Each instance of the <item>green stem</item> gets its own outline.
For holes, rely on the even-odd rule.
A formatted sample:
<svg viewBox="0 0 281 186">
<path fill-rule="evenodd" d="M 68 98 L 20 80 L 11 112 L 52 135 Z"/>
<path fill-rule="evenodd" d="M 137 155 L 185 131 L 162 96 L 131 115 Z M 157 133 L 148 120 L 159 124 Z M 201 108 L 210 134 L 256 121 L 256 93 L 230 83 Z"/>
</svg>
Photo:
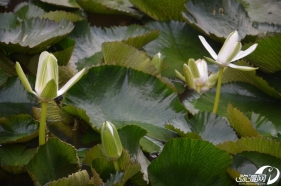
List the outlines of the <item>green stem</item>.
<svg viewBox="0 0 281 186">
<path fill-rule="evenodd" d="M 196 86 L 196 90 L 199 95 L 201 91 L 201 87 L 200 86 Z"/>
<path fill-rule="evenodd" d="M 44 145 L 45 143 L 45 137 L 46 133 L 45 135 L 46 129 L 46 120 L 47 110 L 48 102 L 46 102 L 42 101 L 41 104 L 41 113 L 40 120 L 39 135 L 39 145 Z"/>
<path fill-rule="evenodd" d="M 120 171 L 120 167 L 118 161 L 119 160 L 113 160 L 113 163 L 116 171 Z"/>
<path fill-rule="evenodd" d="M 213 109 L 213 113 L 216 114 L 218 109 L 219 101 L 220 97 L 221 87 L 222 78 L 224 67 L 220 67 L 219 71 L 219 75 L 217 84 L 216 95 Z"/>
</svg>

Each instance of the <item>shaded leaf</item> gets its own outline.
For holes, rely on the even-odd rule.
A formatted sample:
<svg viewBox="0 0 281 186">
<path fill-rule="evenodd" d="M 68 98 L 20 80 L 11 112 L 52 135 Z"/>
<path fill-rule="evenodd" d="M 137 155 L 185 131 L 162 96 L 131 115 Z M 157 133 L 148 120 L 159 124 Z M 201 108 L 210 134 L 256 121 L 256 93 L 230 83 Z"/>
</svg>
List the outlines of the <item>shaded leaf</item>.
<svg viewBox="0 0 281 186">
<path fill-rule="evenodd" d="M 200 0 L 190 0 L 185 4 L 187 11 L 183 13 L 183 17 L 188 23 L 204 33 L 205 34 L 218 40 L 224 41 L 224 40 L 229 34 L 235 30 L 238 30 L 241 39 L 245 38 L 246 36 L 250 36 L 257 35 L 258 31 L 252 26 L 252 22 L 242 5 L 234 0 L 227 1 L 221 0 L 212 0 L 208 1 Z"/>
<path fill-rule="evenodd" d="M 8 58 L 0 53 L 0 69 L 2 69 L 5 73 L 8 76 L 17 75 L 15 68 L 15 66 L 13 62 Z"/>
<path fill-rule="evenodd" d="M 181 13 L 184 9 L 184 3 L 188 0 L 171 1 L 173 0 L 156 0 L 152 1 L 142 0 L 130 0 L 130 1 L 135 7 L 139 9 L 146 14 L 156 20 L 181 20 L 183 19 Z"/>
<path fill-rule="evenodd" d="M 8 118 L 0 118 L 0 144 L 7 143 L 25 142 L 30 140 L 38 136 L 39 125 L 37 121 L 34 120 L 31 116 L 21 114 L 23 115 L 12 116 Z"/>
<path fill-rule="evenodd" d="M 27 165 L 30 160 L 36 152 L 36 148 L 27 148 L 27 147 L 23 145 L 15 144 L 16 145 L 11 145 L 1 146 L 0 149 L 0 155 L 1 167 L 6 171 L 13 174 L 20 174 L 26 171 L 24 166 Z"/>
<path fill-rule="evenodd" d="M 0 87 L 6 82 L 8 77 L 6 75 L 2 69 L 0 69 Z"/>
<path fill-rule="evenodd" d="M 69 105 L 63 108 L 66 111 L 75 114 L 80 114 L 72 109 L 76 107 L 85 109 L 84 115 L 82 112 L 82 117 L 88 115 L 91 126 L 95 129 L 99 129 L 104 121 L 111 121 L 118 129 L 128 124 L 132 124 L 140 126 L 148 131 L 147 135 L 162 141 L 166 141 L 176 135 L 164 127 L 165 123 L 171 118 L 184 117 L 186 114 L 186 110 L 181 104 L 176 94 L 156 77 L 135 70 L 117 66 L 101 66 L 97 67 L 91 68 L 88 73 L 83 76 L 83 78 L 68 91 L 63 102 L 64 105 Z"/>
<path fill-rule="evenodd" d="M 66 20 L 62 20 L 60 23 L 56 23 L 47 19 L 33 18 L 34 19 L 24 20 L 21 25 L 14 29 L 8 30 L 4 29 L 0 29 L 0 46 L 5 48 L 11 52 L 15 52 L 28 53 L 32 54 L 40 52 L 47 49 L 50 45 L 55 43 L 59 41 L 72 31 L 73 27 L 72 23 Z"/>
<path fill-rule="evenodd" d="M 152 184 L 157 186 L 174 185 L 184 185 L 187 183 L 191 185 L 197 186 L 206 185 L 231 185 L 231 181 L 228 176 L 226 170 L 229 165 L 232 161 L 230 156 L 226 152 L 219 149 L 210 143 L 205 141 L 199 140 L 195 140 L 187 138 L 182 138 L 178 139 L 173 139 L 167 142 L 162 152 L 159 157 L 152 162 L 148 168 L 150 179 Z"/>
<path fill-rule="evenodd" d="M 230 124 L 238 134 L 241 137 L 261 137 L 261 136 L 256 130 L 250 120 L 240 111 L 236 108 L 234 108 L 230 103 L 227 108 L 227 118 Z"/>
<path fill-rule="evenodd" d="M 44 185 L 50 181 L 56 180 L 64 177 L 68 177 L 69 174 L 73 174 L 79 170 L 79 160 L 77 156 L 76 151 L 73 146 L 61 141 L 57 138 L 50 138 L 44 145 L 40 146 L 37 152 L 29 163 L 28 162 L 27 169 L 29 174 L 33 180 L 35 185 Z"/>
</svg>

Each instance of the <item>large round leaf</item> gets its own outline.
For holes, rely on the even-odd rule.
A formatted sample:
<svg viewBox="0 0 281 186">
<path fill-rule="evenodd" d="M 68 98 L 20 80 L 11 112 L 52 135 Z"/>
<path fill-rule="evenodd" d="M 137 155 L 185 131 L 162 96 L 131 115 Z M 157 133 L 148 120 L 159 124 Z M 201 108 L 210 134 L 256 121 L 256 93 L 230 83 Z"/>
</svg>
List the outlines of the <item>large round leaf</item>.
<svg viewBox="0 0 281 186">
<path fill-rule="evenodd" d="M 39 127 L 38 122 L 34 120 L 31 116 L 27 115 L 19 115 L 17 116 L 13 116 L 9 118 L 0 118 L 0 144 L 6 143 L 25 142 L 30 140 L 38 136 L 38 131 Z"/>
<path fill-rule="evenodd" d="M 40 1 L 48 3 L 54 5 L 66 7 L 73 8 L 79 8 L 79 6 L 76 2 L 75 0 L 66 0 L 62 1 L 52 0 L 40 0 Z"/>
<path fill-rule="evenodd" d="M 7 49 L 10 52 L 15 52 L 28 53 L 32 54 L 40 52 L 47 49 L 50 45 L 55 43 L 59 41 L 72 31 L 74 27 L 70 21 L 64 20 L 58 23 L 51 21 L 47 19 L 33 18 L 34 19 L 24 20 L 21 25 L 14 29 L 7 30 L 5 29 L 0 29 L 0 46 Z"/>
<path fill-rule="evenodd" d="M 187 12 L 183 12 L 183 16 L 188 23 L 200 30 L 206 34 L 220 40 L 224 40 L 229 34 L 235 30 L 238 30 L 239 34 L 242 39 L 248 35 L 257 35 L 258 33 L 257 29 L 253 28 L 251 19 L 248 17 L 247 13 L 241 4 L 233 0 L 226 1 L 222 0 L 211 0 L 207 1 L 203 0 L 189 0 L 186 5 Z"/>
<path fill-rule="evenodd" d="M 205 141 L 186 138 L 179 139 L 173 139 L 167 142 L 162 152 L 159 157 L 152 162 L 148 168 L 148 170 L 151 182 L 156 186 L 171 186 L 186 185 L 186 184 L 195 186 L 210 185 L 216 186 L 227 185 L 231 185 L 231 181 L 227 174 L 226 170 L 232 160 L 230 156 L 226 152 L 219 149 L 210 143 Z"/>
<path fill-rule="evenodd" d="M 145 26 L 151 29 L 158 29 L 160 32 L 160 36 L 155 40 L 146 45 L 144 48 L 148 54 L 152 57 L 160 51 L 163 56 L 165 61 L 169 67 L 162 72 L 162 75 L 167 77 L 176 78 L 175 69 L 182 73 L 182 68 L 183 64 L 188 62 L 189 58 L 194 58 L 195 60 L 199 58 L 203 58 L 203 56 L 210 56 L 200 41 L 198 36 L 200 33 L 184 22 L 169 21 L 171 22 L 148 22 Z M 211 46 L 215 46 L 214 49 L 217 49 L 214 42 L 210 41 Z"/>
<path fill-rule="evenodd" d="M 92 68 L 83 78 L 68 91 L 63 102 L 64 104 L 69 106 L 64 107 L 64 110 L 82 117 L 90 123 L 93 128 L 99 129 L 105 120 L 110 121 L 117 127 L 119 128 L 127 124 L 133 124 L 138 125 L 148 131 L 148 135 L 154 138 L 165 141 L 176 134 L 164 128 L 164 126 L 167 121 L 172 118 L 180 118 L 187 114 L 185 110 L 175 93 L 156 77 L 134 70 L 118 66 L 102 66 Z"/>
<path fill-rule="evenodd" d="M 50 181 L 56 180 L 64 177 L 68 177 L 68 175 L 77 172 L 79 169 L 79 160 L 74 147 L 68 144 L 61 141 L 57 138 L 51 138 L 43 145 L 39 147 L 38 151 L 30 161 L 27 166 L 27 169 L 35 184 L 36 185 L 44 185 Z"/>
</svg>

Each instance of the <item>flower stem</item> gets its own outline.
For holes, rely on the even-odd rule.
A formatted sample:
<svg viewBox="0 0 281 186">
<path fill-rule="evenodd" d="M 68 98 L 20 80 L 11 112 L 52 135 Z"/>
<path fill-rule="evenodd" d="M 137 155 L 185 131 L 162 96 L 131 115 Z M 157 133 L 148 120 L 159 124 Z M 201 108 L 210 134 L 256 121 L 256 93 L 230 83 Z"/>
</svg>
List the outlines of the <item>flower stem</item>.
<svg viewBox="0 0 281 186">
<path fill-rule="evenodd" d="M 113 160 L 114 167 L 116 171 L 120 171 L 120 167 L 118 161 L 119 160 Z"/>
<path fill-rule="evenodd" d="M 41 113 L 40 120 L 39 135 L 39 145 L 43 145 L 45 144 L 45 140 L 46 124 L 46 120 L 47 110 L 48 102 L 46 102 L 42 101 L 41 104 Z"/>
<path fill-rule="evenodd" d="M 196 86 L 196 90 L 199 95 L 201 91 L 201 87 L 200 86 Z"/>
<path fill-rule="evenodd" d="M 219 75 L 217 84 L 216 95 L 213 109 L 213 113 L 216 114 L 217 112 L 220 98 L 221 86 L 222 78 L 224 67 L 220 67 L 219 71 Z"/>
</svg>

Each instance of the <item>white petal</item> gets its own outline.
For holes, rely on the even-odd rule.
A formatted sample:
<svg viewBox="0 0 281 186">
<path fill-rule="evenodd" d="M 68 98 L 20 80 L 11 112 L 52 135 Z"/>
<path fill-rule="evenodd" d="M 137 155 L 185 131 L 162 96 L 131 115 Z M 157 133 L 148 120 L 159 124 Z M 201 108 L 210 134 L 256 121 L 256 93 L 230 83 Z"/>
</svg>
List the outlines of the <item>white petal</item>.
<svg viewBox="0 0 281 186">
<path fill-rule="evenodd" d="M 245 66 L 240 66 L 233 64 L 230 63 L 228 66 L 232 68 L 244 71 L 253 71 L 259 69 L 257 68 Z"/>
<path fill-rule="evenodd" d="M 86 69 L 85 68 L 83 69 L 70 79 L 58 92 L 58 96 L 62 95 L 63 94 L 72 87 L 75 83 L 81 79 L 84 74 Z"/>
<path fill-rule="evenodd" d="M 236 31 L 235 31 L 233 32 L 228 36 L 221 49 L 218 55 L 217 61 L 219 61 L 219 62 L 224 64 L 225 63 L 231 62 L 226 60 L 230 57 L 229 56 L 233 54 L 233 52 L 235 49 L 237 45 L 239 38 L 238 32 Z"/>
<path fill-rule="evenodd" d="M 253 45 L 246 50 L 245 51 L 241 51 L 230 61 L 232 62 L 240 59 L 248 55 L 253 52 L 256 48 L 258 44 L 255 44 Z"/>
<path fill-rule="evenodd" d="M 199 38 L 204 46 L 213 58 L 213 59 L 217 60 L 217 56 L 218 57 L 216 53 L 212 48 L 207 42 L 204 37 L 200 36 L 199 37 Z"/>
</svg>

